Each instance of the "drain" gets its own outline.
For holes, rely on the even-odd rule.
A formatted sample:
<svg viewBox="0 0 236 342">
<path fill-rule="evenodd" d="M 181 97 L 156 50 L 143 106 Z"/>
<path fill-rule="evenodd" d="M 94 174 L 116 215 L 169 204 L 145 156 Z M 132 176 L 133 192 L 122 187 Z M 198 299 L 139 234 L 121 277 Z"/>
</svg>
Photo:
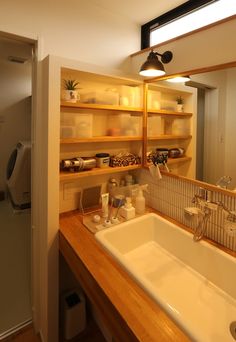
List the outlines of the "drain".
<svg viewBox="0 0 236 342">
<path fill-rule="evenodd" d="M 231 322 L 230 327 L 230 331 L 232 336 L 236 341 L 236 321 L 232 321 L 234 322 Z"/>
</svg>

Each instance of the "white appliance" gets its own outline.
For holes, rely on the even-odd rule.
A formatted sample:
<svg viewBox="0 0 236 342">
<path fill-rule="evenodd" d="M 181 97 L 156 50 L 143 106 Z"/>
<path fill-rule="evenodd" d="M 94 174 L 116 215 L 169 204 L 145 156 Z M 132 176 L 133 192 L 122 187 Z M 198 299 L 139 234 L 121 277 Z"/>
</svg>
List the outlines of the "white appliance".
<svg viewBox="0 0 236 342">
<path fill-rule="evenodd" d="M 27 141 L 21 141 L 23 142 L 18 142 L 15 148 L 11 154 L 7 166 L 7 178 L 6 182 L 11 201 L 14 207 L 18 209 L 23 209 L 30 208 L 31 204 L 31 143 Z"/>
</svg>

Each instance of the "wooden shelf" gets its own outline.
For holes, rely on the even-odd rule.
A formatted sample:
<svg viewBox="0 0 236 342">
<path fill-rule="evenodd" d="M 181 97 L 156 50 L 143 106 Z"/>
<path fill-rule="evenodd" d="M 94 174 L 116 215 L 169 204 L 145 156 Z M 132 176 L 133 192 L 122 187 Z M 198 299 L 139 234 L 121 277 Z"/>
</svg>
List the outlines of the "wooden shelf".
<svg viewBox="0 0 236 342">
<path fill-rule="evenodd" d="M 191 161 L 193 159 L 190 157 L 180 157 L 178 158 L 168 158 L 167 165 L 171 165 L 180 163 L 187 162 Z"/>
<path fill-rule="evenodd" d="M 134 112 L 143 112 L 143 108 L 130 107 L 114 105 L 99 104 L 89 103 L 84 103 L 78 102 L 74 103 L 63 101 L 61 101 L 61 108 L 70 108 L 87 109 L 106 110 L 114 111 L 121 112 L 119 111 Z"/>
<path fill-rule="evenodd" d="M 181 163 L 188 162 L 192 160 L 192 158 L 190 157 L 181 157 L 177 158 L 168 158 L 167 164 L 168 166 L 171 165 Z M 147 167 L 153 164 L 151 163 L 147 163 Z"/>
<path fill-rule="evenodd" d="M 192 137 L 192 135 L 159 135 L 157 136 L 153 136 L 146 138 L 149 140 L 147 141 L 156 140 L 170 140 L 187 139 L 191 139 Z"/>
<path fill-rule="evenodd" d="M 123 172 L 133 170 L 142 168 L 142 165 L 140 164 L 138 165 L 133 165 L 122 167 L 116 167 L 98 168 L 94 168 L 90 170 L 78 172 L 60 172 L 60 181 L 76 180 L 76 179 L 89 176 L 97 176 L 106 174 L 110 174 L 119 172 Z"/>
<path fill-rule="evenodd" d="M 161 109 L 148 109 L 148 114 L 157 114 L 161 115 L 176 116 L 183 116 L 187 117 L 186 116 L 190 117 L 194 114 L 186 112 L 180 112 L 167 110 Z"/>
<path fill-rule="evenodd" d="M 133 141 L 142 141 L 142 137 L 140 136 L 97 136 L 99 137 L 83 138 L 65 138 L 60 140 L 60 143 L 63 144 L 67 144 L 86 143 L 92 143 L 103 142 L 105 143 L 110 142 L 114 142 Z"/>
</svg>

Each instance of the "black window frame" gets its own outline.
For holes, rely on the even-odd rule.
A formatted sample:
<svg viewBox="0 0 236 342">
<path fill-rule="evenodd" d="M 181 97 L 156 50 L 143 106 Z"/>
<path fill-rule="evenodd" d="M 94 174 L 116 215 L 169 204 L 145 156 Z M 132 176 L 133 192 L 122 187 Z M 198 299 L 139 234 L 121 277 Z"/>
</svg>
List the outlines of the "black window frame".
<svg viewBox="0 0 236 342">
<path fill-rule="evenodd" d="M 145 49 L 150 47 L 150 35 L 151 31 L 155 28 L 160 27 L 173 21 L 176 19 L 202 7 L 218 1 L 219 0 L 189 0 L 181 5 L 169 11 L 141 26 L 141 50 Z"/>
</svg>

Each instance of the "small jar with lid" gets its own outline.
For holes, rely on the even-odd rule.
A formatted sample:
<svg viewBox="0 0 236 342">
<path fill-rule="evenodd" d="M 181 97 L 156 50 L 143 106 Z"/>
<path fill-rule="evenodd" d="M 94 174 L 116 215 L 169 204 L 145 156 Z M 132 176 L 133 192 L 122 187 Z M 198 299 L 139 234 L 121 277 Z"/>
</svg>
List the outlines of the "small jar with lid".
<svg viewBox="0 0 236 342">
<path fill-rule="evenodd" d="M 110 155 L 107 153 L 99 153 L 97 154 L 96 155 L 96 164 L 98 168 L 102 168 L 109 167 L 110 159 Z"/>
</svg>

